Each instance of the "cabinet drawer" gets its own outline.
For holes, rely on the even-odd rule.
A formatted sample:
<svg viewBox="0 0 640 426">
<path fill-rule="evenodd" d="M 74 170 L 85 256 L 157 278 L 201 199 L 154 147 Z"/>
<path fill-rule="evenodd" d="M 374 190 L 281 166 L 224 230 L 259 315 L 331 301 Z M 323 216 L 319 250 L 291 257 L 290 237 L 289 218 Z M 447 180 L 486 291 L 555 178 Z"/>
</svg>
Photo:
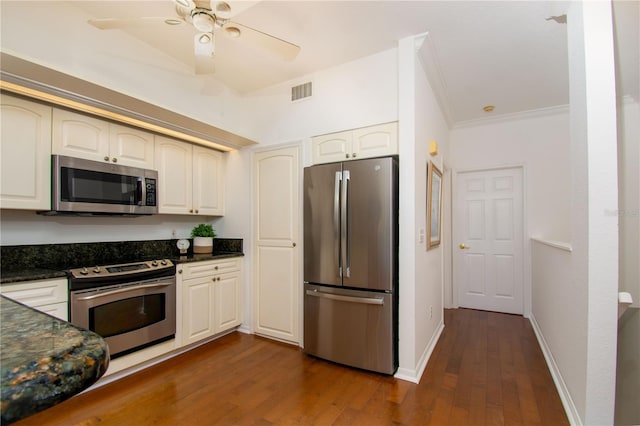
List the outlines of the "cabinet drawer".
<svg viewBox="0 0 640 426">
<path fill-rule="evenodd" d="M 68 304 L 65 302 L 61 302 L 59 303 L 39 306 L 35 309 L 65 321 L 68 321 Z"/>
<path fill-rule="evenodd" d="M 12 299 L 32 307 L 38 307 L 44 305 L 53 304 L 62 302 L 66 303 L 68 299 L 68 287 L 66 279 L 56 279 L 54 280 L 48 280 L 34 281 L 17 284 L 12 284 L 0 286 L 0 293 Z"/>
<path fill-rule="evenodd" d="M 183 266 L 183 278 L 184 280 L 209 276 L 213 274 L 218 274 L 240 270 L 241 258 L 230 258 L 226 259 L 210 261 L 196 262 Z"/>
</svg>

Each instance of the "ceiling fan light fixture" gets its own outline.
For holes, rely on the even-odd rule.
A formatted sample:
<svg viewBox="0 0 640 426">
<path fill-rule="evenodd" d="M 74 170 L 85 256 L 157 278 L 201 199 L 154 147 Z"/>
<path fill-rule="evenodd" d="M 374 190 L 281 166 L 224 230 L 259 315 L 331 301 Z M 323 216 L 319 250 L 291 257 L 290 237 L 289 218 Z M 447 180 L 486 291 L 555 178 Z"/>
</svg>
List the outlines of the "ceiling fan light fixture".
<svg viewBox="0 0 640 426">
<path fill-rule="evenodd" d="M 226 26 L 224 28 L 228 36 L 232 38 L 236 38 L 240 37 L 241 33 L 241 30 L 238 28 L 234 26 Z"/>
<path fill-rule="evenodd" d="M 207 44 L 211 42 L 212 41 L 212 37 L 211 34 L 203 33 L 205 34 L 201 34 L 198 38 L 198 42 L 202 44 Z"/>
<path fill-rule="evenodd" d="M 198 31 L 203 32 L 212 32 L 215 25 L 215 21 L 212 16 L 205 12 L 199 11 L 195 11 L 192 16 L 192 22 L 194 26 Z"/>
<path fill-rule="evenodd" d="M 187 8 L 191 9 L 191 8 L 195 7 L 195 3 L 194 5 L 193 1 L 187 0 L 174 0 L 177 5 Z"/>
</svg>

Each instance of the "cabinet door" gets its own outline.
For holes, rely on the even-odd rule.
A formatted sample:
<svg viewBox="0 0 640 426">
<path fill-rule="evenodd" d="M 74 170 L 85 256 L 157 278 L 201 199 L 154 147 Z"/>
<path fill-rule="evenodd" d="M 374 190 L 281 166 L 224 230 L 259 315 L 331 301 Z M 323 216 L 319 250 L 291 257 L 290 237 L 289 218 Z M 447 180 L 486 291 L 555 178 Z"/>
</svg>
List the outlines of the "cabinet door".
<svg viewBox="0 0 640 426">
<path fill-rule="evenodd" d="M 183 281 L 183 345 L 190 344 L 215 334 L 214 325 L 213 312 L 214 302 L 214 289 L 212 277 L 206 277 Z"/>
<path fill-rule="evenodd" d="M 43 210 L 50 210 L 51 204 L 51 107 L 2 94 L 0 101 L 0 178 L 0 208 Z"/>
<path fill-rule="evenodd" d="M 312 140 L 312 160 L 313 164 L 329 163 L 330 162 L 343 161 L 351 158 L 352 150 L 352 131 L 346 131 L 344 132 L 336 133 L 314 137 Z"/>
<path fill-rule="evenodd" d="M 214 150 L 193 146 L 193 201 L 194 213 L 202 215 L 216 215 L 220 216 L 224 214 L 224 185 L 223 154 Z"/>
<path fill-rule="evenodd" d="M 239 272 L 224 274 L 214 277 L 215 294 L 214 327 L 216 333 L 230 329 L 241 324 L 241 281 Z"/>
<path fill-rule="evenodd" d="M 101 120 L 64 110 L 53 108 L 53 116 L 52 153 L 97 161 L 109 161 L 109 123 Z"/>
<path fill-rule="evenodd" d="M 193 214 L 192 189 L 192 147 L 190 144 L 177 141 L 156 135 L 155 142 L 155 167 L 158 172 L 158 197 L 159 213 L 164 214 Z"/>
<path fill-rule="evenodd" d="M 398 154 L 398 145 L 397 122 L 395 122 L 362 128 L 353 130 L 353 149 L 352 158 L 368 158 L 392 155 Z"/>
<path fill-rule="evenodd" d="M 128 127 L 114 124 L 110 124 L 109 133 L 110 138 L 109 151 L 112 162 L 125 165 L 147 169 L 154 169 L 154 135 L 149 133 Z"/>
</svg>

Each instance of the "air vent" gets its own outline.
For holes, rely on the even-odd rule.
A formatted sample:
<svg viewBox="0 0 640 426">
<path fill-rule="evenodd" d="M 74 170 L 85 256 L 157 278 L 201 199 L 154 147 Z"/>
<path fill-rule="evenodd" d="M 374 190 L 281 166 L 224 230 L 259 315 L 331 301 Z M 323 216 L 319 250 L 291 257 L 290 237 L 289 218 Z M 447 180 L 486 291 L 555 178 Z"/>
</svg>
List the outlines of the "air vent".
<svg viewBox="0 0 640 426">
<path fill-rule="evenodd" d="M 312 96 L 312 82 L 308 82 L 303 84 L 292 87 L 291 92 L 291 102 L 295 101 L 310 97 Z"/>
</svg>

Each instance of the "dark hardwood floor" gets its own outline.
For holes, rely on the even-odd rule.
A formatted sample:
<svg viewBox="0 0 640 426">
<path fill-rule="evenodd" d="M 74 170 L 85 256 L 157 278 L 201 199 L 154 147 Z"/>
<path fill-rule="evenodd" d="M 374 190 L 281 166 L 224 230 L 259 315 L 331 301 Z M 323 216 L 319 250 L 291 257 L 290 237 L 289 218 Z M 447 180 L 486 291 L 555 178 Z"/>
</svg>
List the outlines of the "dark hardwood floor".
<svg viewBox="0 0 640 426">
<path fill-rule="evenodd" d="M 17 423 L 21 425 L 268 425 L 314 424 L 321 425 L 499 425 L 506 424 L 543 425 L 564 425 L 568 422 L 529 321 L 519 316 L 463 309 L 445 310 L 445 328 L 419 385 L 385 376 L 340 366 L 305 355 L 299 348 L 250 335 L 233 333 L 182 355 L 69 400 Z"/>
</svg>

